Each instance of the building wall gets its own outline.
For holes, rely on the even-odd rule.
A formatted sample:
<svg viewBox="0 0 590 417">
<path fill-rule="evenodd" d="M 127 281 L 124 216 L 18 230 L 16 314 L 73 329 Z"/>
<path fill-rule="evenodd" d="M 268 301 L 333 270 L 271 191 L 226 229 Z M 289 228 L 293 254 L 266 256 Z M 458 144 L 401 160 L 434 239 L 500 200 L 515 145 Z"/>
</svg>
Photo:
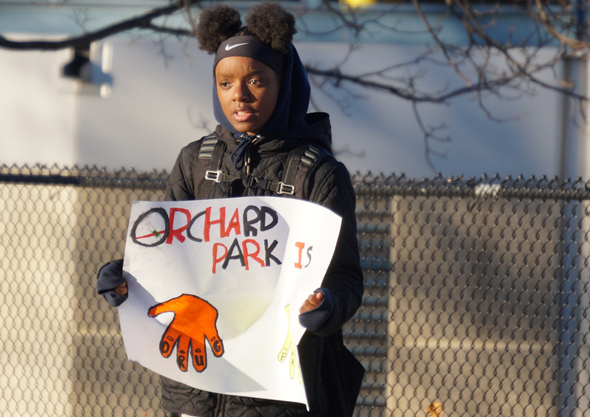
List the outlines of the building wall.
<svg viewBox="0 0 590 417">
<path fill-rule="evenodd" d="M 69 52 L 24 52 L 0 50 L 0 164 L 90 164 L 109 168 L 132 167 L 139 170 L 170 169 L 181 147 L 207 133 L 216 126 L 211 107 L 211 57 L 199 50 L 194 39 L 151 36 L 142 32 L 111 37 L 92 46 L 96 85 L 77 89 L 76 82 L 61 76 L 61 68 L 70 58 Z M 413 177 L 430 177 L 440 172 L 443 176 L 518 175 L 556 176 L 559 172 L 561 100 L 557 93 L 537 87 L 532 97 L 511 93 L 505 99 L 486 94 L 462 96 L 443 104 L 418 104 L 425 129 L 444 126 L 436 132 L 440 139 L 425 140 L 411 102 L 384 92 L 342 84 L 340 89 L 318 77 L 311 77 L 313 86 L 311 110 L 328 111 L 332 117 L 335 151 L 351 170 L 404 174 Z M 426 50 L 424 32 L 416 18 L 405 12 L 406 26 L 417 31 L 414 35 L 366 38 L 341 68 L 354 74 L 411 61 Z M 346 34 L 298 36 L 296 44 L 305 63 L 324 69 L 333 67 L 344 60 L 350 49 Z M 420 72 L 420 89 L 433 92 L 464 85 L 449 66 L 424 62 L 418 65 L 398 68 L 390 75 L 402 77 Z M 327 17 L 311 13 L 299 22 L 313 29 L 324 26 L 325 33 L 330 33 Z M 554 82 L 556 75 L 549 70 L 537 75 L 541 81 Z M 36 33 L 16 35 L 23 37 L 45 36 L 41 24 Z M 460 41 L 459 30 L 444 32 Z M 542 53 L 548 57 L 555 51 L 548 47 Z M 503 61 L 498 57 L 493 63 L 501 69 Z M 107 95 L 99 92 L 102 84 L 108 87 Z M 47 23 L 48 32 L 57 30 Z M 487 108 L 480 107 L 480 97 Z M 434 56 L 444 62 L 442 55 Z"/>
</svg>

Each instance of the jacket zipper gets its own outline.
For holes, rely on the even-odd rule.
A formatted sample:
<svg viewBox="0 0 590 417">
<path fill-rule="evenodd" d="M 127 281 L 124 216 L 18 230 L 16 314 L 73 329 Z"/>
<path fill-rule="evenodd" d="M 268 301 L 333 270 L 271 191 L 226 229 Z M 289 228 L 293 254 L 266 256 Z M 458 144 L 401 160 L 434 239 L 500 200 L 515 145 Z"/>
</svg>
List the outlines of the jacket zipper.
<svg viewBox="0 0 590 417">
<path fill-rule="evenodd" d="M 218 394 L 217 409 L 218 412 L 216 413 L 217 417 L 222 417 L 224 416 L 225 400 L 225 395 L 221 394 Z"/>
<path fill-rule="evenodd" d="M 250 165 L 251 159 L 250 153 L 251 154 L 250 150 L 251 148 L 249 146 L 248 151 L 248 155 L 246 161 L 246 175 L 250 175 L 251 173 L 251 169 Z M 252 140 L 251 145 L 253 145 L 262 137 L 258 135 Z"/>
</svg>

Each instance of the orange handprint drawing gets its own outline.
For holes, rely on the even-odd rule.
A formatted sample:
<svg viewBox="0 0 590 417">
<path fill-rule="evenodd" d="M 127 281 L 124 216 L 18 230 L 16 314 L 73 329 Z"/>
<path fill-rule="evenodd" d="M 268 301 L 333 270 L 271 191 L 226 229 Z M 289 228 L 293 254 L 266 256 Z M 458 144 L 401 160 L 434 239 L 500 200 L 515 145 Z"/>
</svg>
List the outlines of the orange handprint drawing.
<svg viewBox="0 0 590 417">
<path fill-rule="evenodd" d="M 197 372 L 203 372 L 207 366 L 207 361 L 205 345 L 205 339 L 208 339 L 214 355 L 219 358 L 224 352 L 223 342 L 219 336 L 216 326 L 218 315 L 218 310 L 206 301 L 194 295 L 182 294 L 181 296 L 153 306 L 148 311 L 148 316 L 153 317 L 166 312 L 172 312 L 176 315 L 164 333 L 160 342 L 159 349 L 163 357 L 168 358 L 171 354 L 175 345 L 177 344 L 177 363 L 181 371 L 188 371 L 188 356 L 192 356 L 192 363 Z"/>
</svg>

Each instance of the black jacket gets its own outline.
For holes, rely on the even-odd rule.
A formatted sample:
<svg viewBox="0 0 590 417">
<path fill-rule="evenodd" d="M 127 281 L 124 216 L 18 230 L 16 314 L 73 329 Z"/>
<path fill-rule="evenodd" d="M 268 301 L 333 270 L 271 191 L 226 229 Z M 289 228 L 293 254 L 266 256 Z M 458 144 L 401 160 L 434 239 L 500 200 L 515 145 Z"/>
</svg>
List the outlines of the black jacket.
<svg viewBox="0 0 590 417">
<path fill-rule="evenodd" d="M 332 295 L 334 307 L 327 320 L 317 329 L 306 331 L 298 347 L 305 387 L 311 411 L 307 413 L 303 405 L 283 402 L 231 396 L 211 393 L 192 388 L 166 378 L 162 378 L 162 407 L 169 411 L 205 417 L 214 416 L 232 417 L 315 416 L 346 417 L 352 415 L 364 371 L 361 365 L 343 345 L 341 328 L 344 323 L 351 318 L 360 306 L 363 292 L 363 276 L 361 271 L 356 233 L 355 198 L 348 171 L 343 164 L 329 156 L 321 159 L 308 174 L 305 190 L 297 190 L 295 198 L 304 198 L 327 207 L 342 217 L 342 226 L 333 258 L 322 284 Z M 273 181 L 280 181 L 288 155 L 293 148 L 311 143 L 326 148 L 331 148 L 331 129 L 328 115 L 321 113 L 307 115 L 307 126 L 267 137 L 252 144 L 249 149 L 249 161 L 241 172 Z M 197 140 L 183 148 L 170 175 L 166 195 L 167 200 L 194 200 L 203 179 L 196 177 L 197 157 L 202 140 Z M 249 187 L 246 181 L 238 179 L 232 182 L 215 183 L 209 198 L 274 195 L 271 191 Z M 230 157 L 237 144 L 232 134 L 218 126 L 216 132 L 227 147 L 222 162 L 222 170 L 227 174 L 236 176 L 236 171 Z"/>
</svg>

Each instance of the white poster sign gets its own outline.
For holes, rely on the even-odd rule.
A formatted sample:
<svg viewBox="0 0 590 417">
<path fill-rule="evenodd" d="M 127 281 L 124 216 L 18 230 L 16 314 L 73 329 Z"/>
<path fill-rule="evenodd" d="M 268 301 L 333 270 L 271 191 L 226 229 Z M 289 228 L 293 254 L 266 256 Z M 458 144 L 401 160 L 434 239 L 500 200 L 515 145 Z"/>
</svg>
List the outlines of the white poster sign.
<svg viewBox="0 0 590 417">
<path fill-rule="evenodd" d="M 275 197 L 245 197 L 239 198 L 174 202 L 135 202 L 132 207 L 125 251 L 124 274 L 128 281 L 129 299 L 119 307 L 121 328 L 128 358 L 162 375 L 193 387 L 212 392 L 303 403 L 307 404 L 296 347 L 305 330 L 298 322 L 299 309 L 309 294 L 319 287 L 332 257 L 340 227 L 341 218 L 323 206 L 299 200 Z"/>
</svg>

